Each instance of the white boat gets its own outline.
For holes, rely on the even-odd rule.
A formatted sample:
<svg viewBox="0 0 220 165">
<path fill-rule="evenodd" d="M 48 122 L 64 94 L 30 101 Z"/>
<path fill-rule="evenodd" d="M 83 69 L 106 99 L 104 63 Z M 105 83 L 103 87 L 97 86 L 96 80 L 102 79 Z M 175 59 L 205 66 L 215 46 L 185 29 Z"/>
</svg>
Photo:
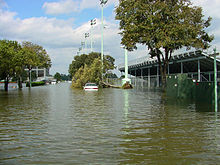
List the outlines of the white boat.
<svg viewBox="0 0 220 165">
<path fill-rule="evenodd" d="M 98 86 L 94 83 L 86 83 L 84 87 L 84 90 L 87 91 L 98 91 Z"/>
</svg>

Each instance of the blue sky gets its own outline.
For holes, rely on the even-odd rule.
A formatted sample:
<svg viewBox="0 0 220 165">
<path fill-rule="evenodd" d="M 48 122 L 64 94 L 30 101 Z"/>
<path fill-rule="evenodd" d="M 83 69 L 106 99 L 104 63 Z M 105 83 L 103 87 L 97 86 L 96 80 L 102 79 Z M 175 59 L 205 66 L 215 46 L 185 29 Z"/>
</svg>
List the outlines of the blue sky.
<svg viewBox="0 0 220 165">
<path fill-rule="evenodd" d="M 85 41 L 84 34 L 90 32 L 91 28 L 89 20 L 96 18 L 98 23 L 92 28 L 92 34 L 94 51 L 100 52 L 101 34 L 100 35 L 101 23 L 100 19 L 101 15 L 100 0 L 0 0 L 0 39 L 5 39 L 16 40 L 20 42 L 25 41 L 29 41 L 41 45 L 46 49 L 52 60 L 51 74 L 58 72 L 67 74 L 69 65 L 78 51 L 81 41 Z M 105 6 L 104 11 L 104 23 L 106 26 L 104 34 L 104 54 L 109 54 L 116 59 L 116 65 L 122 63 L 124 59 L 124 52 L 120 44 L 121 36 L 119 35 L 118 22 L 114 20 L 115 15 L 113 10 L 118 3 L 118 0 L 108 0 L 108 2 Z M 220 13 L 219 15 L 220 4 L 220 0 L 192 0 L 195 5 L 202 6 L 204 11 L 204 15 L 213 17 L 212 25 L 209 29 L 210 33 L 215 35 L 215 39 L 213 42 L 213 48 L 215 45 L 219 51 L 220 49 Z M 133 59 L 147 55 L 147 47 L 139 46 L 137 50 L 129 53 L 129 59 Z M 90 38 L 87 41 L 88 45 L 87 52 L 89 52 Z M 211 49 L 208 51 L 212 51 L 212 47 Z"/>
</svg>

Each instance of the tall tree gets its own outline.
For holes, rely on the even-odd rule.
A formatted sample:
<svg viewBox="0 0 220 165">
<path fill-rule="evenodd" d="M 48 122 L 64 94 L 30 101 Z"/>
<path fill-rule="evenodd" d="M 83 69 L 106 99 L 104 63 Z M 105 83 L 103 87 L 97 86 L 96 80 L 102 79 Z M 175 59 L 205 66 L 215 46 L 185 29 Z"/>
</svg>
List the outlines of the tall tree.
<svg viewBox="0 0 220 165">
<path fill-rule="evenodd" d="M 87 55 L 85 54 L 74 56 L 74 60 L 72 62 L 69 66 L 69 74 L 73 76 L 75 75 L 75 74 L 79 69 L 80 68 L 86 66 L 84 65 L 90 66 L 93 62 L 94 60 L 98 58 L 101 59 L 101 54 L 96 52 L 93 52 Z M 115 60 L 112 56 L 108 55 L 105 55 L 104 58 L 103 66 L 104 64 L 103 70 L 104 74 L 107 73 L 108 70 L 111 70 L 115 68 L 114 64 Z"/>
<path fill-rule="evenodd" d="M 101 58 L 101 54 L 96 52 L 91 52 L 93 53 L 87 54 L 89 55 L 83 54 L 79 56 L 75 56 L 73 61 L 72 62 L 69 67 L 69 72 L 72 76 L 72 81 L 73 87 L 81 87 L 85 85 L 88 81 L 97 83 L 98 85 L 102 78 L 102 73 L 104 78 L 106 73 L 107 74 L 109 70 L 113 70 L 115 67 L 114 65 L 115 59 L 109 55 L 105 55 L 103 61 L 103 66 L 102 68 Z M 103 68 L 103 72 L 102 70 Z"/>
<path fill-rule="evenodd" d="M 101 71 L 101 62 L 99 58 L 96 58 L 90 66 L 86 65 L 86 64 L 78 69 L 74 76 L 72 80 L 72 86 L 75 88 L 80 88 L 84 86 L 87 82 L 93 82 L 97 84 L 101 81 L 102 76 Z"/>
<path fill-rule="evenodd" d="M 190 47 L 206 49 L 211 45 L 209 43 L 215 38 L 209 35 L 205 30 L 210 24 L 211 19 L 209 16 L 206 21 L 202 12 L 202 7 L 193 6 L 190 0 L 123 0 L 119 0 L 119 5 L 116 9 L 116 20 L 120 20 L 120 27 L 122 38 L 121 42 L 127 49 L 131 51 L 137 48 L 137 44 L 145 45 L 148 47 L 151 57 L 157 57 L 160 68 L 160 72 L 162 76 L 162 82 L 164 86 L 166 83 L 166 75 L 168 63 L 174 51 L 179 49 L 183 47 L 192 48 Z"/>
<path fill-rule="evenodd" d="M 11 77 L 15 74 L 16 68 L 16 59 L 15 57 L 20 53 L 21 47 L 18 43 L 17 41 L 1 40 L 0 41 L 0 79 L 4 79 L 5 81 L 5 86 L 4 84 L 5 91 L 8 91 L 8 85 L 10 77 Z"/>
<path fill-rule="evenodd" d="M 57 81 L 61 81 L 62 79 L 61 78 L 61 74 L 57 72 L 56 73 L 54 76 L 54 77 Z"/>
<path fill-rule="evenodd" d="M 42 46 L 35 44 L 34 43 L 25 41 L 25 42 L 22 43 L 22 45 L 24 56 L 24 63 L 25 67 L 29 69 L 29 74 L 30 75 L 31 70 L 35 67 L 42 67 L 46 68 L 51 67 L 51 60 L 45 49 Z M 29 80 L 30 80 L 30 76 L 29 76 Z"/>
<path fill-rule="evenodd" d="M 45 49 L 41 46 L 33 43 L 31 42 L 26 41 L 22 43 L 22 47 L 25 55 L 25 62 L 26 66 L 30 69 L 37 66 L 40 67 L 51 67 L 51 60 Z"/>
</svg>

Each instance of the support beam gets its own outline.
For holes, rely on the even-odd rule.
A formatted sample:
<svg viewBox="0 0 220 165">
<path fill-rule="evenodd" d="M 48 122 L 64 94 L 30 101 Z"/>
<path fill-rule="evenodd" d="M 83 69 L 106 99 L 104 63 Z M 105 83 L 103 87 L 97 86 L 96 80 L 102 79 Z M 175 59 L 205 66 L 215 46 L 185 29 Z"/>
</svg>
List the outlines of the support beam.
<svg viewBox="0 0 220 165">
<path fill-rule="evenodd" d="M 46 81 L 46 68 L 44 68 L 44 78 Z"/>
<path fill-rule="evenodd" d="M 159 66 L 157 66 L 157 87 L 159 87 Z"/>
<path fill-rule="evenodd" d="M 200 82 L 201 81 L 200 68 L 200 60 L 198 60 L 198 81 Z"/>
<path fill-rule="evenodd" d="M 135 86 L 137 85 L 136 82 L 137 84 L 136 79 L 137 73 L 137 69 L 135 69 Z"/>
<path fill-rule="evenodd" d="M 36 77 L 38 78 L 39 73 L 38 66 L 36 68 Z"/>
<path fill-rule="evenodd" d="M 148 88 L 150 88 L 150 80 L 151 82 L 150 75 L 150 68 L 148 68 Z"/>
<path fill-rule="evenodd" d="M 181 62 L 181 74 L 183 74 L 183 62 Z"/>
</svg>

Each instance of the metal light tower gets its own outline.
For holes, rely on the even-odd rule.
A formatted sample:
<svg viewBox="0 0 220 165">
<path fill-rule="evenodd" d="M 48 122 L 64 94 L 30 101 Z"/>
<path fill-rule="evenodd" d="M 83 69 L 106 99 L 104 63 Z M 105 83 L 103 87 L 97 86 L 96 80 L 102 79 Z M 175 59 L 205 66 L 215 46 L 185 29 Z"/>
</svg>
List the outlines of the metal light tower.
<svg viewBox="0 0 220 165">
<path fill-rule="evenodd" d="M 217 90 L 217 70 L 216 61 L 216 57 L 218 54 L 216 52 L 216 48 L 213 49 L 214 53 L 214 56 L 213 54 L 214 58 L 214 87 L 215 101 L 215 112 L 219 111 L 218 110 L 218 103 L 217 99 L 218 101 Z"/>
<path fill-rule="evenodd" d="M 128 52 L 126 48 L 124 46 L 125 52 L 125 77 L 126 78 L 122 79 L 122 84 L 123 86 L 126 82 L 130 82 L 128 83 L 131 84 L 131 79 L 128 78 L 128 57 L 127 52 Z"/>
<path fill-rule="evenodd" d="M 87 41 L 86 37 L 87 39 L 89 37 L 89 33 L 85 33 L 85 49 L 85 54 L 87 54 L 87 42 L 86 41 Z"/>
<path fill-rule="evenodd" d="M 83 51 L 83 47 L 85 44 L 85 42 L 81 42 L 81 49 L 83 54 L 84 52 Z"/>
<path fill-rule="evenodd" d="M 93 46 L 92 35 L 92 31 L 93 25 L 97 24 L 96 23 L 96 19 L 93 19 L 89 22 L 91 22 L 91 28 L 90 33 L 91 47 L 91 53 L 93 50 Z"/>
<path fill-rule="evenodd" d="M 104 53 L 103 44 L 103 34 L 104 30 L 103 19 L 103 10 L 104 6 L 107 2 L 109 0 L 100 0 L 101 10 L 101 26 L 102 24 L 101 29 L 101 54 L 102 68 L 102 81 L 103 79 L 103 57 Z"/>
<path fill-rule="evenodd" d="M 79 53 L 81 56 L 81 53 L 80 53 L 82 49 L 82 47 L 80 47 L 79 49 Z"/>
</svg>

